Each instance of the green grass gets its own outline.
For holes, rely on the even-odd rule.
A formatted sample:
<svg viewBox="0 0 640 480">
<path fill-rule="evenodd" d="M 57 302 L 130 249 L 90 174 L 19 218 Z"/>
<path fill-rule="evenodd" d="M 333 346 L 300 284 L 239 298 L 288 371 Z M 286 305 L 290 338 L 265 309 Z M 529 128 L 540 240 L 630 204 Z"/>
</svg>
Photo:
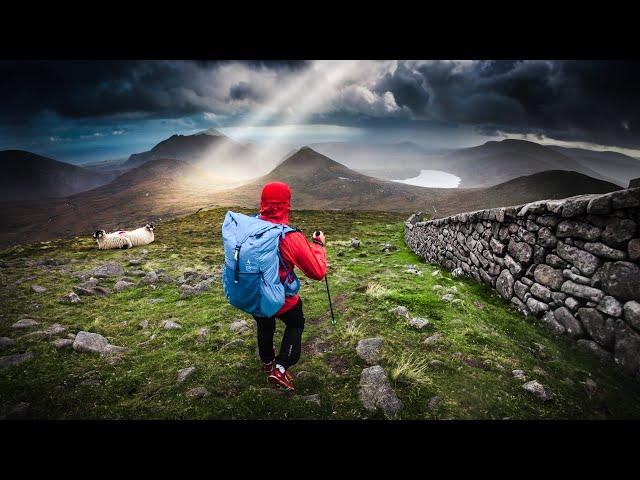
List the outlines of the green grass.
<svg viewBox="0 0 640 480">
<path fill-rule="evenodd" d="M 69 239 L 18 247 L 0 252 L 0 335 L 16 338 L 17 344 L 1 352 L 1 356 L 33 350 L 35 359 L 0 371 L 0 414 L 22 401 L 30 402 L 34 418 L 63 419 L 352 419 L 383 418 L 381 414 L 364 411 L 358 399 L 358 380 L 365 365 L 354 350 L 359 339 L 378 335 L 384 339 L 381 363 L 405 407 L 399 418 L 410 419 L 583 419 L 640 418 L 640 392 L 638 386 L 613 366 L 604 365 L 566 340 L 554 338 L 542 325 L 521 316 L 488 289 L 467 279 L 453 279 L 446 270 L 425 264 L 403 244 L 403 217 L 389 213 L 296 211 L 291 220 L 309 234 L 318 227 L 328 234 L 329 279 L 339 324 L 330 326 L 324 283 L 301 279 L 306 322 L 302 360 L 293 369 L 297 393 L 288 397 L 269 388 L 256 356 L 255 327 L 251 318 L 227 304 L 217 281 L 213 292 L 181 300 L 177 284 L 138 287 L 106 297 L 83 297 L 79 305 L 62 305 L 57 300 L 79 282 L 70 272 L 85 271 L 114 259 L 128 269 L 165 269 L 174 280 L 185 270 L 214 271 L 223 261 L 219 231 L 225 209 L 214 209 L 160 224 L 142 267 L 128 267 L 128 259 L 140 256 L 140 248 L 127 251 L 98 251 L 90 238 Z M 73 332 L 86 330 L 103 334 L 114 344 L 130 348 L 119 364 L 110 364 L 102 357 L 70 350 L 57 351 L 48 341 L 25 337 L 10 328 L 11 323 L 29 316 L 45 326 L 57 321 Z M 542 404 L 522 389 L 522 383 L 511 376 L 512 369 L 523 369 L 528 379 L 537 379 L 556 396 L 553 402 Z M 408 307 L 412 315 L 430 319 L 431 325 L 420 331 L 387 311 L 400 304 Z M 246 318 L 252 327 L 241 345 L 224 346 L 239 336 L 227 327 L 236 318 Z M 441 301 L 437 285 L 457 288 L 461 305 Z M 212 395 L 199 399 L 186 398 L 185 391 L 197 386 L 205 386 Z M 193 365 L 197 371 L 182 384 L 176 384 L 177 371 Z M 171 317 L 183 325 L 183 330 L 163 330 L 159 322 Z M 597 382 L 599 393 L 589 397 L 582 384 L 588 377 Z M 51 258 L 67 262 L 61 267 L 39 267 L 36 261 Z M 197 341 L 198 328 L 211 327 L 211 334 L 203 343 Z M 345 244 L 351 236 L 363 240 L 360 249 L 351 249 Z M 394 244 L 399 250 L 387 254 L 379 252 L 381 243 Z M 433 412 L 426 407 L 435 394 L 443 400 Z M 423 340 L 438 331 L 444 337 L 429 346 Z M 303 395 L 321 395 L 321 406 L 303 400 Z M 420 276 L 403 272 L 412 263 L 424 272 Z M 29 289 L 35 283 L 48 289 L 39 295 Z M 146 330 L 137 325 L 143 320 L 150 322 Z M 115 279 L 100 283 L 112 288 Z M 433 360 L 444 362 L 439 367 L 428 363 Z M 283 332 L 279 322 L 276 338 Z M 534 373 L 536 366 L 545 372 Z"/>
</svg>

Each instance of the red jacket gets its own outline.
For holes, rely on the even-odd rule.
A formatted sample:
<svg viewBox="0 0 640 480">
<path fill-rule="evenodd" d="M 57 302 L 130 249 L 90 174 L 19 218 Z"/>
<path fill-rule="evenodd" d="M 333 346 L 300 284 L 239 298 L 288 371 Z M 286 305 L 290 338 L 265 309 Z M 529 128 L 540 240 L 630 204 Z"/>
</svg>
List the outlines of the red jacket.
<svg viewBox="0 0 640 480">
<path fill-rule="evenodd" d="M 279 273 L 280 279 L 284 282 L 285 275 L 295 267 L 299 268 L 306 277 L 321 281 L 326 273 L 326 250 L 318 244 L 309 242 L 302 233 L 297 231 L 286 234 L 284 238 L 280 240 L 280 254 L 286 269 L 280 266 Z M 288 214 L 290 210 L 290 190 L 287 184 L 276 182 L 266 184 L 263 189 L 261 198 L 260 219 L 275 223 L 288 224 Z M 291 309 L 298 301 L 299 297 L 296 293 L 294 297 L 285 297 L 285 302 L 283 306 L 275 315 L 279 315 Z"/>
</svg>

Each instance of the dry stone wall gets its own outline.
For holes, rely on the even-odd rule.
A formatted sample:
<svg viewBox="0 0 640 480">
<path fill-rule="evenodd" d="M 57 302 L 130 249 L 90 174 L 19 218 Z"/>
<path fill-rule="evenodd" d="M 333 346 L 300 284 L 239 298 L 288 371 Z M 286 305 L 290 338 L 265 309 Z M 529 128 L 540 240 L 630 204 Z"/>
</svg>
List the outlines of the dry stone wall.
<svg viewBox="0 0 640 480">
<path fill-rule="evenodd" d="M 410 248 L 428 262 L 446 267 L 456 276 L 465 275 L 490 286 L 525 315 L 535 317 L 550 327 L 556 335 L 565 335 L 576 340 L 579 346 L 606 360 L 613 360 L 640 382 L 640 188 L 632 188 L 601 195 L 583 195 L 560 200 L 544 200 L 523 205 L 470 212 L 424 222 L 421 213 L 414 214 L 405 223 L 405 241 Z"/>
</svg>

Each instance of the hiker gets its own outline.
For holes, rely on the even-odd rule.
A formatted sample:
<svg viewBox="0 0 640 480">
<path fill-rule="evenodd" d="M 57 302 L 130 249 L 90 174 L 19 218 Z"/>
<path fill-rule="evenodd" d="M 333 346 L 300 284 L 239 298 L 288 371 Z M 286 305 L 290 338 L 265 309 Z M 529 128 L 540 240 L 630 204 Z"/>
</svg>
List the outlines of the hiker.
<svg viewBox="0 0 640 480">
<path fill-rule="evenodd" d="M 301 230 L 288 227 L 291 195 L 289 186 L 279 181 L 264 185 L 261 196 L 260 212 L 257 218 L 232 212 L 228 212 L 222 227 L 223 242 L 225 247 L 225 270 L 223 276 L 223 288 L 230 303 L 253 316 L 256 322 L 259 355 L 269 382 L 290 391 L 295 390 L 288 369 L 298 362 L 301 352 L 301 340 L 305 322 L 302 301 L 298 295 L 299 283 L 293 268 L 298 267 L 306 277 L 316 280 L 322 280 L 326 273 L 326 252 L 324 248 L 325 236 L 321 231 L 314 232 L 312 242 L 308 242 Z M 277 318 L 284 322 L 285 328 L 278 355 L 273 345 Z"/>
<path fill-rule="evenodd" d="M 293 390 L 292 378 L 288 369 L 298 362 L 301 352 L 301 340 L 305 321 L 303 311 L 302 301 L 297 293 L 293 296 L 286 296 L 284 305 L 274 316 L 267 318 L 254 316 L 257 326 L 259 354 L 262 361 L 262 370 L 268 374 L 269 381 L 288 390 Z M 325 237 L 322 232 L 312 239 L 312 243 L 308 242 L 301 231 L 289 232 L 280 242 L 279 249 L 282 262 L 278 273 L 283 282 L 287 273 L 298 267 L 306 277 L 322 281 L 326 272 L 326 252 L 324 248 Z M 273 223 L 288 224 L 291 194 L 290 187 L 286 183 L 274 182 L 264 186 L 261 196 L 260 214 L 259 218 Z M 273 343 L 277 317 L 285 323 L 285 328 L 279 353 L 274 359 L 275 351 Z"/>
</svg>

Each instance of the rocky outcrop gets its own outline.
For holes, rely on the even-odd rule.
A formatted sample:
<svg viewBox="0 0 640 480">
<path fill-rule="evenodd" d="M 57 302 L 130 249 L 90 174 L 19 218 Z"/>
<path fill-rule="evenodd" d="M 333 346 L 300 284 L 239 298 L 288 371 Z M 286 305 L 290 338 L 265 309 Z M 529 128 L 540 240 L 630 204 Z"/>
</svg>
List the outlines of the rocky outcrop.
<svg viewBox="0 0 640 480">
<path fill-rule="evenodd" d="M 565 335 L 579 342 L 581 347 L 603 358 L 610 356 L 626 371 L 640 380 L 640 187 L 598 195 L 583 195 L 560 200 L 543 200 L 523 205 L 463 213 L 449 217 L 424 222 L 421 213 L 412 215 L 405 223 L 405 241 L 410 248 L 430 263 L 436 264 L 490 286 L 524 315 L 536 317 L 559 335 Z"/>
</svg>

